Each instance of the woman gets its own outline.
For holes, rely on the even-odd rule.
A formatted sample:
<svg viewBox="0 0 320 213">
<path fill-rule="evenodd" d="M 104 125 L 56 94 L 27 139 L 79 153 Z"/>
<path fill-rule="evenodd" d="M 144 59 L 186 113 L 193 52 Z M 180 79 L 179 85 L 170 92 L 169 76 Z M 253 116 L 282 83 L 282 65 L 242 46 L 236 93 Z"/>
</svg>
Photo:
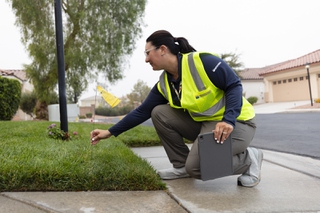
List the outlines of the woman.
<svg viewBox="0 0 320 213">
<path fill-rule="evenodd" d="M 171 163 L 173 164 L 173 168 L 157 171 L 162 179 L 173 179 L 187 177 L 201 178 L 197 136 L 201 133 L 213 132 L 215 141 L 222 144 L 228 137 L 232 138 L 234 174 L 242 174 L 238 179 L 238 184 L 247 187 L 252 187 L 260 183 L 260 171 L 263 157 L 263 153 L 257 149 L 248 147 L 252 140 L 255 132 L 254 111 L 252 106 L 242 96 L 242 86 L 240 80 L 233 70 L 220 58 L 211 53 L 203 52 L 197 52 L 184 37 L 173 37 L 168 31 L 160 30 L 150 35 L 146 41 L 145 49 L 146 63 L 150 64 L 154 70 L 164 70 L 159 79 L 144 102 L 136 109 L 131 112 L 120 121 L 108 130 L 97 129 L 91 132 L 91 144 L 95 145 L 102 139 L 118 135 L 142 123 L 151 117 L 155 128 Z M 191 151 L 184 142 L 183 138 L 194 141 Z"/>
</svg>

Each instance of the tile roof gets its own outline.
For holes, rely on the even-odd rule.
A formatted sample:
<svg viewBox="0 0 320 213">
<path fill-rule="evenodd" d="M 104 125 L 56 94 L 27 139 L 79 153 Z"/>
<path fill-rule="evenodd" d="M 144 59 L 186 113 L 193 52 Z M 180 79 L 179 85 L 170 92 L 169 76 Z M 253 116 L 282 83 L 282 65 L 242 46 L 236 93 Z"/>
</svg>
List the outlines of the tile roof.
<svg viewBox="0 0 320 213">
<path fill-rule="evenodd" d="M 280 71 L 285 70 L 292 68 L 303 66 L 304 66 L 308 63 L 311 64 L 320 62 L 320 49 L 300 57 L 295 59 L 290 60 L 280 63 L 276 66 L 273 67 L 269 69 L 263 70 L 265 71 L 259 74 L 262 76 L 266 74 Z"/>
<path fill-rule="evenodd" d="M 280 71 L 285 70 L 296 67 L 305 66 L 307 62 L 308 63 L 311 64 L 320 62 L 320 49 L 315 51 L 295 59 L 289 60 L 275 64 L 271 65 L 261 68 L 247 68 L 243 71 L 239 72 L 240 77 L 241 76 L 242 80 L 261 80 L 263 79 L 263 75 Z"/>
<path fill-rule="evenodd" d="M 259 73 L 263 71 L 263 68 L 247 68 L 243 71 L 240 71 L 239 74 L 241 78 L 241 80 L 261 80 L 264 78 L 260 76 Z"/>
<path fill-rule="evenodd" d="M 4 70 L 0 69 L 0 75 L 3 76 L 12 76 L 17 78 L 21 80 L 22 81 L 24 81 L 28 80 L 27 75 L 26 77 L 26 72 L 23 70 Z"/>
<path fill-rule="evenodd" d="M 263 67 L 264 68 L 247 68 L 243 71 L 240 71 L 239 74 L 240 75 L 242 80 L 261 80 L 264 78 L 259 74 L 266 72 L 268 70 L 269 70 L 274 68 L 285 62 L 281 62 L 281 63 L 276 64 Z"/>
</svg>

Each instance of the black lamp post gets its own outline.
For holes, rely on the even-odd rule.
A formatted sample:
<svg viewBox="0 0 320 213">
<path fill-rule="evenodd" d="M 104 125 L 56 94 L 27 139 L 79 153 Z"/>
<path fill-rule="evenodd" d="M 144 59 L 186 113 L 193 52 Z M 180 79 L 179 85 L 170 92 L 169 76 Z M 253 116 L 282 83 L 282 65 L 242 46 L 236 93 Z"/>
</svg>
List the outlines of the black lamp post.
<svg viewBox="0 0 320 213">
<path fill-rule="evenodd" d="M 61 126 L 61 130 L 62 130 L 67 133 L 68 131 L 68 126 L 67 105 L 66 97 L 65 70 L 64 55 L 63 38 L 62 17 L 61 4 L 61 0 L 55 0 L 55 14 L 56 36 L 57 55 L 58 69 L 58 75 L 59 97 L 60 116 Z"/>
<path fill-rule="evenodd" d="M 307 71 L 308 80 L 309 88 L 309 92 L 310 96 L 311 106 L 313 106 L 312 96 L 311 87 L 310 79 L 309 68 L 310 68 L 309 63 L 306 63 L 305 69 L 306 67 Z"/>
</svg>

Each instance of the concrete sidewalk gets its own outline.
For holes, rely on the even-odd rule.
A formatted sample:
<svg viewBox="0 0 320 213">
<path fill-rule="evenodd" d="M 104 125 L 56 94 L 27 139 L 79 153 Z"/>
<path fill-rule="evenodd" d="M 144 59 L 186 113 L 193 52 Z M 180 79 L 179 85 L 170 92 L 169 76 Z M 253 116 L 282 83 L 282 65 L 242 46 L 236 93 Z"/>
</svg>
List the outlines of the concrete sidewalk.
<svg viewBox="0 0 320 213">
<path fill-rule="evenodd" d="M 287 113 L 306 112 L 320 112 L 320 108 L 311 107 L 307 108 L 299 108 L 297 109 L 296 107 L 307 105 L 311 106 L 309 99 L 304 101 L 299 101 L 281 102 L 269 103 L 259 104 L 253 105 L 254 109 L 256 114 L 263 114 L 282 113 Z"/>
<path fill-rule="evenodd" d="M 205 213 L 210 212 L 320 212 L 320 161 L 309 158 L 263 150 L 265 158 L 262 167 L 262 179 L 260 184 L 253 188 L 248 188 L 237 186 L 237 176 L 232 176 L 208 181 L 204 181 L 188 178 L 166 181 L 169 191 L 126 191 L 122 192 L 118 191 L 114 192 L 107 191 L 81 192 L 6 192 L 0 194 L 1 213 L 26 213 L 49 212 L 74 213 L 78 212 L 89 213 L 121 212 L 160 213 L 172 212 L 176 213 L 183 212 Z M 150 147 L 146 148 L 131 148 L 135 153 L 148 161 L 156 170 L 171 167 L 164 150 L 163 147 Z"/>
</svg>

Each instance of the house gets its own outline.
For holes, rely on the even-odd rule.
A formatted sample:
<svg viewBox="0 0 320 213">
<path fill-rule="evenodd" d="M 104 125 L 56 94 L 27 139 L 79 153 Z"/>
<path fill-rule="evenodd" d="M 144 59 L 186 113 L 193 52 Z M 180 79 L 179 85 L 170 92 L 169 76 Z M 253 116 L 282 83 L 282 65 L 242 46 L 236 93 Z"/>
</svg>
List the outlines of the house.
<svg viewBox="0 0 320 213">
<path fill-rule="evenodd" d="M 243 71 L 239 72 L 239 76 L 241 77 L 241 80 L 243 88 L 243 94 L 245 98 L 253 97 L 257 97 L 258 99 L 257 103 L 265 103 L 265 96 L 264 98 L 265 93 L 265 89 L 264 80 L 262 76 L 260 76 L 260 74 L 265 72 L 265 71 L 275 67 L 279 65 L 281 63 L 273 65 L 267 66 L 266 66 L 262 68 L 247 68 Z"/>
<path fill-rule="evenodd" d="M 81 99 L 80 102 L 80 106 L 87 106 L 96 105 L 96 107 L 111 107 L 101 95 L 100 93 L 97 93 L 97 95 Z M 119 97 L 119 98 L 121 101 L 118 106 L 123 106 L 128 102 L 128 98 L 125 96 L 121 96 L 123 97 Z M 115 95 L 114 98 L 117 98 Z M 110 100 L 113 101 L 113 99 Z"/>
<path fill-rule="evenodd" d="M 295 59 L 289 60 L 272 65 L 261 68 L 248 68 L 240 72 L 239 73 L 243 87 L 243 93 L 246 98 L 253 96 L 258 98 L 258 103 L 296 101 L 307 100 L 311 98 L 309 89 L 310 87 L 313 100 L 320 98 L 320 49 Z M 310 86 L 309 88 L 308 70 L 310 77 Z M 309 65 L 309 70 L 305 69 L 307 64 Z"/>
<path fill-rule="evenodd" d="M 101 107 L 103 108 L 107 107 L 111 107 L 103 98 L 100 94 L 99 92 L 96 96 L 93 96 L 85 98 L 80 100 L 80 115 L 85 115 L 88 113 L 92 113 L 94 116 L 95 110 L 95 108 Z M 118 98 L 122 101 L 116 106 L 121 107 L 125 106 L 126 103 L 127 105 L 128 100 L 125 96 L 121 96 L 123 97 Z"/>
<path fill-rule="evenodd" d="M 32 92 L 34 87 L 33 86 L 30 81 L 31 80 L 27 78 L 26 73 L 24 70 L 6 70 L 0 69 L 0 76 L 7 78 L 14 79 L 18 80 L 20 82 L 21 86 L 21 93 L 23 93 Z M 14 120 L 31 120 L 32 118 L 21 110 L 19 109 L 13 119 Z"/>
<path fill-rule="evenodd" d="M 101 95 L 95 95 L 97 96 L 93 96 L 85 98 L 80 100 L 80 106 L 82 106 L 82 107 L 94 105 L 98 107 L 106 107 L 107 105 L 107 104 L 104 100 Z"/>
<path fill-rule="evenodd" d="M 265 92 L 264 96 L 265 102 L 275 102 L 292 101 L 307 100 L 311 98 L 309 94 L 312 94 L 312 100 L 320 98 L 320 49 L 295 59 L 289 60 L 268 68 L 258 74 L 264 79 Z"/>
<path fill-rule="evenodd" d="M 96 106 L 99 107 L 105 107 L 106 105 L 105 101 L 103 100 L 102 96 L 98 95 L 94 96 L 93 96 L 85 98 L 80 100 L 79 111 L 80 109 L 80 116 L 84 116 L 88 113 L 92 113 L 90 114 L 95 115 L 95 110 Z"/>
</svg>

